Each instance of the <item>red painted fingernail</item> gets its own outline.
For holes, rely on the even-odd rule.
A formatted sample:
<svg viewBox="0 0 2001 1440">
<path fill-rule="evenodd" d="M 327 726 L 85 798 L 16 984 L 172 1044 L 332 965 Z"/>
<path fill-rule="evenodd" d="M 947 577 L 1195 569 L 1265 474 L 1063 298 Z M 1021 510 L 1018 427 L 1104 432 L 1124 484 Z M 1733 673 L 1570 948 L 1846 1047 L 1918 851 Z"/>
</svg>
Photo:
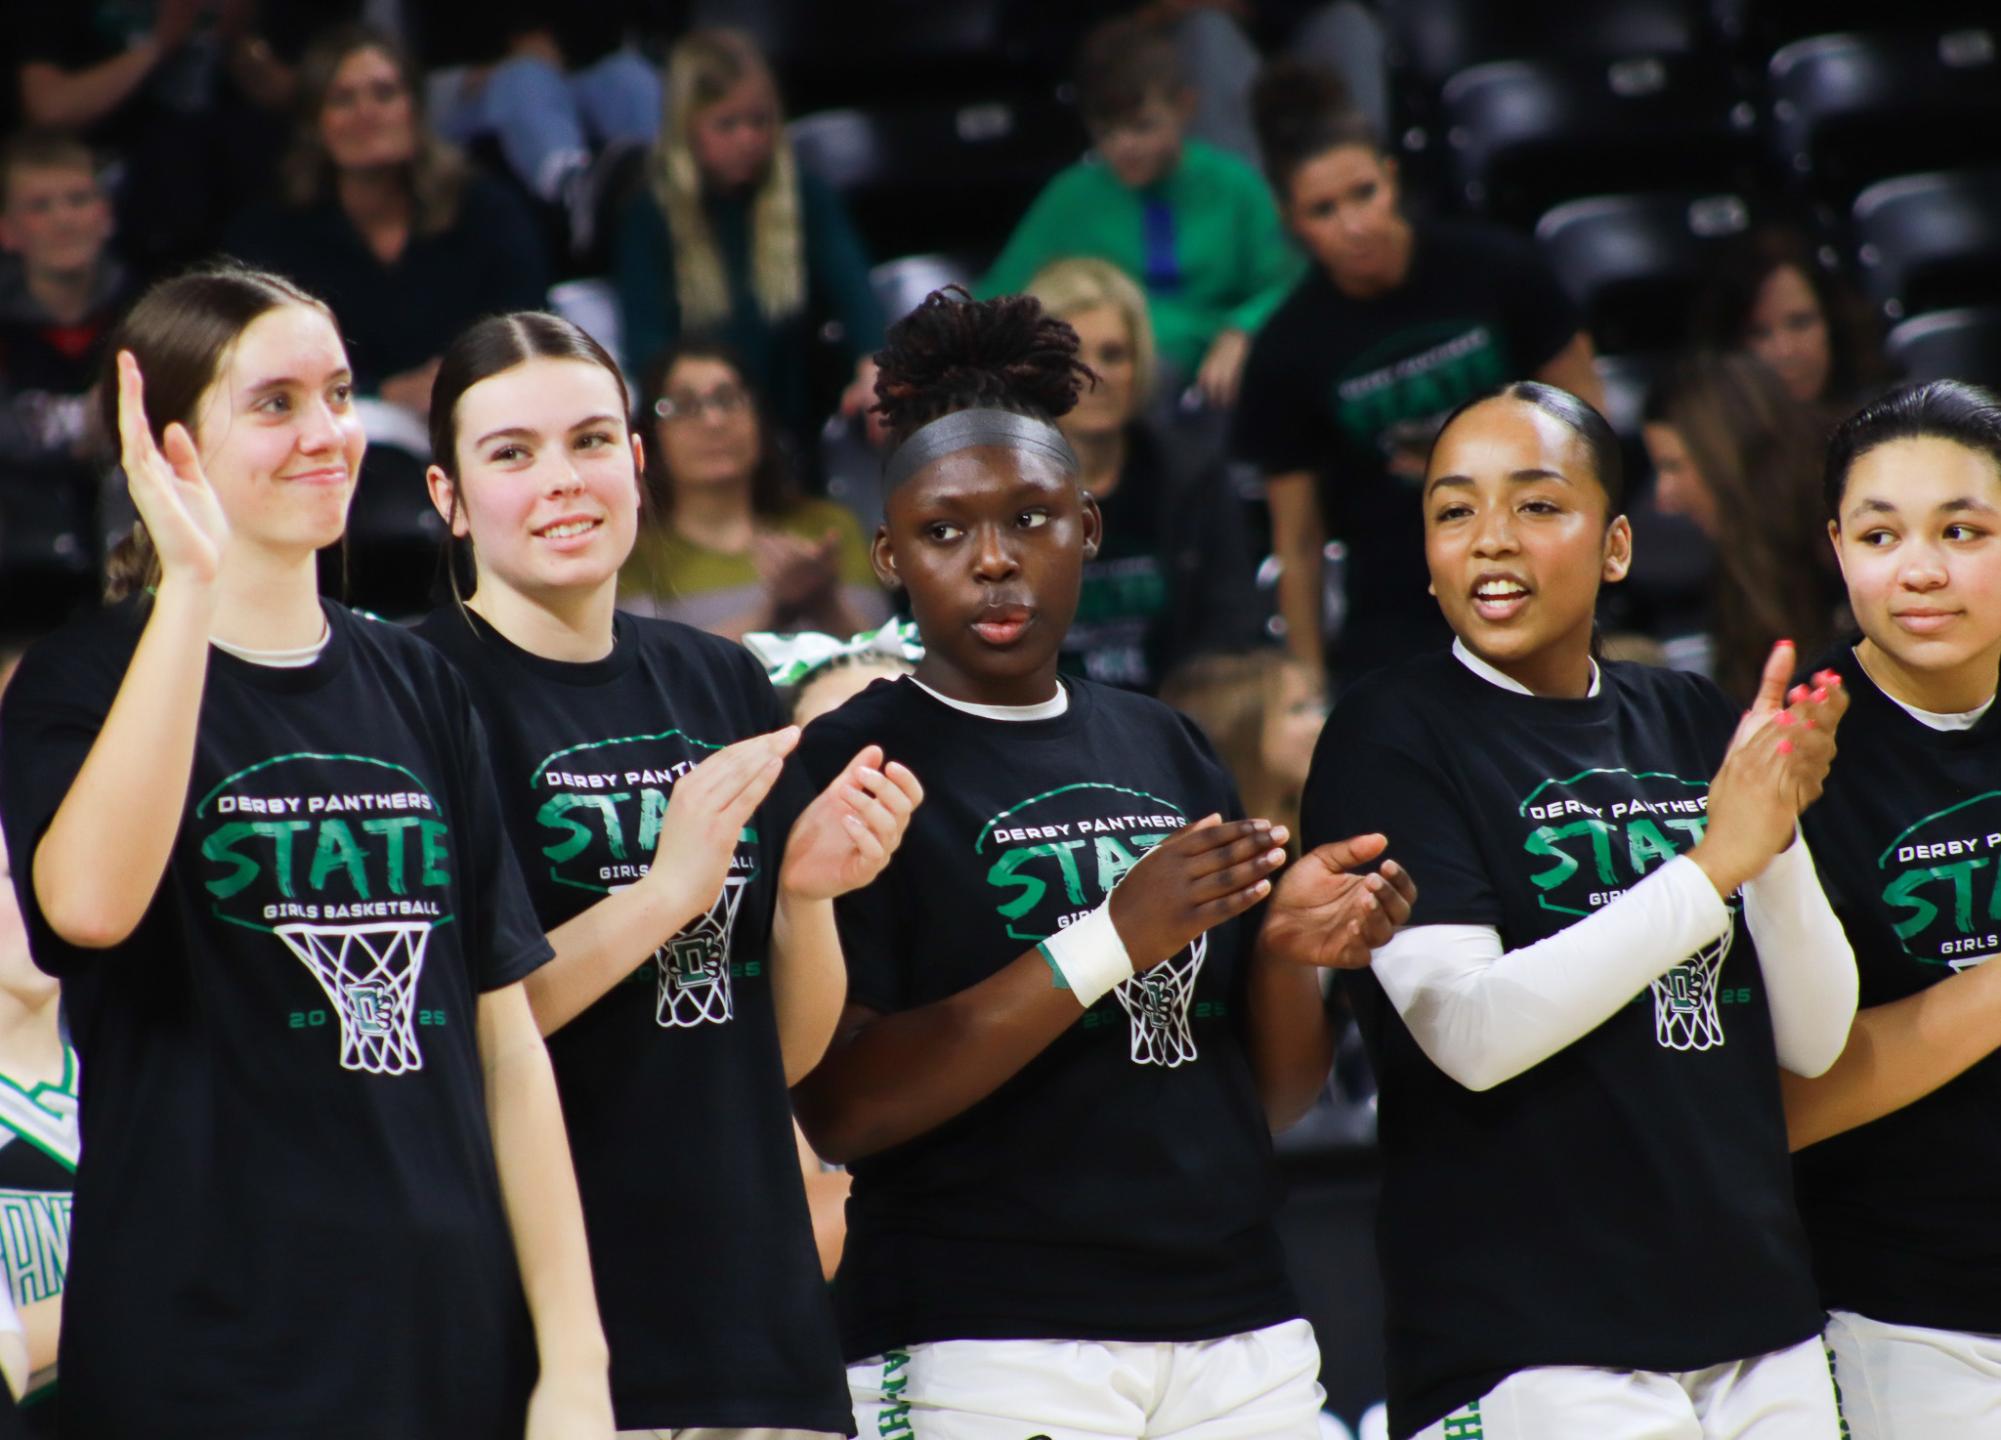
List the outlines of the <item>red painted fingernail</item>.
<svg viewBox="0 0 2001 1440">
<path fill-rule="evenodd" d="M 1790 638 L 1780 638 L 1775 643 L 1776 645 L 1789 647 L 1793 646 L 1795 642 Z"/>
<path fill-rule="evenodd" d="M 1781 739 L 1778 743 L 1777 749 L 1779 754 L 1784 755 L 1790 755 L 1793 751 L 1793 747 L 1792 742 L 1788 739 Z"/>
<path fill-rule="evenodd" d="M 1794 686 L 1787 696 L 1788 700 L 1792 703 L 1800 703 L 1806 698 L 1809 692 L 1804 684 Z"/>
<path fill-rule="evenodd" d="M 1781 711 L 1774 718 L 1774 723 L 1780 726 L 1788 726 L 1793 723 L 1793 717 L 1790 711 Z"/>
<path fill-rule="evenodd" d="M 1809 717 L 1803 721 L 1805 728 L 1810 729 L 1817 728 L 1817 723 L 1813 718 Z"/>
<path fill-rule="evenodd" d="M 1828 693 L 1825 687 L 1823 686 L 1815 689 L 1812 693 L 1812 699 L 1817 703 L 1825 702 L 1828 697 Z"/>
</svg>

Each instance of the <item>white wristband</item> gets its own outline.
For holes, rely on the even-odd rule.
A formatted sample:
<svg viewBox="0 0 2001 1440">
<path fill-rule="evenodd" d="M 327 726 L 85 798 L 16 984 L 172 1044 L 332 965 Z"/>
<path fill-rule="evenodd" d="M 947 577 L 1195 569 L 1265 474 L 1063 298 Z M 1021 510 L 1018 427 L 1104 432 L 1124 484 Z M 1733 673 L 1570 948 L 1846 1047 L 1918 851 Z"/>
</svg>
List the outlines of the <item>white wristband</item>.
<svg viewBox="0 0 2001 1440">
<path fill-rule="evenodd" d="M 1111 919 L 1108 900 L 1078 922 L 1056 932 L 1038 945 L 1054 973 L 1056 986 L 1070 990 L 1087 1010 L 1121 983 L 1134 975 L 1134 970 L 1122 940 Z"/>
</svg>

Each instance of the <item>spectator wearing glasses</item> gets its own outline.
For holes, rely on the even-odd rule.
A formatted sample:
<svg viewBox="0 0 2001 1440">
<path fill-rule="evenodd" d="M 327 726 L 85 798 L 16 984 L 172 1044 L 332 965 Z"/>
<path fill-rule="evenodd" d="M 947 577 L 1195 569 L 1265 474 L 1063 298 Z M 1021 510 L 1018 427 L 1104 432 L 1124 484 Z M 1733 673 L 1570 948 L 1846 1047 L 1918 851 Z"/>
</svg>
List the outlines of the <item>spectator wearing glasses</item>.
<svg viewBox="0 0 2001 1440">
<path fill-rule="evenodd" d="M 855 515 L 833 501 L 801 496 L 771 418 L 736 358 L 720 345 L 690 340 L 675 347 L 649 367 L 640 405 L 652 513 L 621 576 L 620 603 L 626 609 L 676 620 L 737 640 L 748 632 L 814 630 L 844 636 L 882 622 L 890 608 L 870 566 L 866 541 Z"/>
</svg>

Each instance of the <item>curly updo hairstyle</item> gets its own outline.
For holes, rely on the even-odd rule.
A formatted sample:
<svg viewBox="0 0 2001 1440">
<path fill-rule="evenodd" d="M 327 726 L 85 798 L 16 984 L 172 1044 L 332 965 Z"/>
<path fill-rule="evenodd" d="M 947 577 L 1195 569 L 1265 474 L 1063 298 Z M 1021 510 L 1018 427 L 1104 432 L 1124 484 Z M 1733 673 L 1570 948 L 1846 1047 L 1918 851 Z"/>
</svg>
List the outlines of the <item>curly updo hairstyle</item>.
<svg viewBox="0 0 2001 1440">
<path fill-rule="evenodd" d="M 1079 340 L 1071 325 L 1049 314 L 1032 296 L 1012 295 L 976 302 L 960 285 L 935 291 L 888 330 L 885 347 L 875 356 L 877 406 L 896 444 L 927 423 L 954 412 L 974 408 L 1000 408 L 1051 423 L 1073 408 L 1085 383 L 1096 384 L 1097 375 L 1079 359 Z"/>
</svg>

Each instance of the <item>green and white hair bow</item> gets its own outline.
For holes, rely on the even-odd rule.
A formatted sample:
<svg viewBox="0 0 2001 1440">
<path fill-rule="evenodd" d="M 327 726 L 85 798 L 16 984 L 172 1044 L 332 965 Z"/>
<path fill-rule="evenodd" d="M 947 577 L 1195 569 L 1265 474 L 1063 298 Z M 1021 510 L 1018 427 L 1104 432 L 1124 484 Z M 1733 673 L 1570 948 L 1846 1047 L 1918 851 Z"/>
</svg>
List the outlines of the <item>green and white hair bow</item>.
<svg viewBox="0 0 2001 1440">
<path fill-rule="evenodd" d="M 765 667 L 774 687 L 796 687 L 824 667 L 847 658 L 883 657 L 915 664 L 923 659 L 924 649 L 914 622 L 895 617 L 873 630 L 858 633 L 845 640 L 816 631 L 793 634 L 754 632 L 745 635 L 742 642 Z"/>
</svg>

